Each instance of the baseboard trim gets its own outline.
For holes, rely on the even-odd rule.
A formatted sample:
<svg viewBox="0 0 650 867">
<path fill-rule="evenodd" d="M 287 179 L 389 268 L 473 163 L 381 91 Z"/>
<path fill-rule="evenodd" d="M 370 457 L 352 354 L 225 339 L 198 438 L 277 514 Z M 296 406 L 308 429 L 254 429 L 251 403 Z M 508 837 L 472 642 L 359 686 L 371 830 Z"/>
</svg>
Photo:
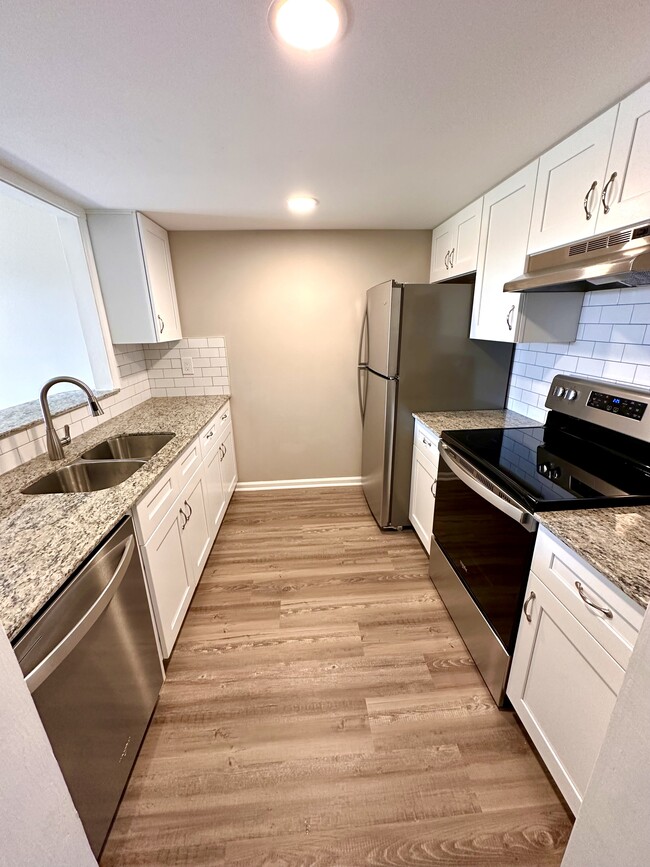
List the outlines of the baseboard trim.
<svg viewBox="0 0 650 867">
<path fill-rule="evenodd" d="M 301 479 L 278 480 L 243 482 L 238 482 L 236 491 L 256 491 L 290 489 L 312 488 L 350 486 L 357 486 L 362 484 L 361 477 L 337 477 L 335 478 L 323 478 Z"/>
</svg>

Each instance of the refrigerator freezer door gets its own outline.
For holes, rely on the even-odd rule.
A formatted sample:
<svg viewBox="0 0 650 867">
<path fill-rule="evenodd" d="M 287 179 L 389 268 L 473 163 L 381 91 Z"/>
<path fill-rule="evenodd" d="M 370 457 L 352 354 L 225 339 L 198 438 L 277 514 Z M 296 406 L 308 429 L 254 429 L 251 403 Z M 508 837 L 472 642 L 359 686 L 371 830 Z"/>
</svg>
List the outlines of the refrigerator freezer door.
<svg viewBox="0 0 650 867">
<path fill-rule="evenodd" d="M 381 528 L 391 527 L 390 517 L 393 471 L 393 455 L 398 381 L 386 379 L 368 370 L 362 448 L 362 479 L 364 492 L 368 505 Z"/>
<path fill-rule="evenodd" d="M 367 293 L 368 343 L 367 363 L 369 368 L 375 372 L 384 376 L 397 376 L 399 372 L 399 345 L 402 289 L 401 285 L 389 281 L 369 289 Z"/>
</svg>

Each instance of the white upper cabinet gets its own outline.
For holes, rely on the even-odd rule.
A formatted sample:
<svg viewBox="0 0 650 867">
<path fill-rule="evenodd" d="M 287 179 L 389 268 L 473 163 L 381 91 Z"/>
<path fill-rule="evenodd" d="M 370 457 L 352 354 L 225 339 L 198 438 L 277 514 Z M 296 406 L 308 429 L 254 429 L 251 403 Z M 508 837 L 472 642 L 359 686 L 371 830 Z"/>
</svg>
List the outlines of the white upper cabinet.
<svg viewBox="0 0 650 867">
<path fill-rule="evenodd" d="M 528 248 L 529 254 L 563 245 L 594 234 L 606 176 L 608 161 L 618 110 L 616 106 L 583 127 L 540 157 Z"/>
<path fill-rule="evenodd" d="M 503 292 L 504 283 L 522 274 L 524 270 L 538 164 L 537 160 L 485 194 L 483 208 L 483 218 L 480 235 L 475 289 L 470 336 L 474 338 L 510 342 L 515 340 L 521 295 Z"/>
<path fill-rule="evenodd" d="M 526 251 L 539 161 L 536 160 L 485 195 L 484 199 L 470 337 L 501 342 L 569 342 L 575 341 L 583 299 L 582 293 L 534 294 L 503 293 L 504 283 L 522 274 L 525 269 Z"/>
<path fill-rule="evenodd" d="M 648 219 L 650 215 L 650 82 L 620 103 L 618 115 L 603 190 L 601 194 L 601 205 L 597 222 L 597 232 L 604 232 Z"/>
<path fill-rule="evenodd" d="M 167 231 L 142 214 L 131 212 L 89 212 L 88 222 L 98 273 L 112 337 L 114 343 L 140 343 L 163 342 L 182 338 Z"/>
<path fill-rule="evenodd" d="M 483 199 L 479 198 L 433 231 L 430 281 L 435 282 L 473 272 L 476 268 L 483 203 Z"/>
</svg>

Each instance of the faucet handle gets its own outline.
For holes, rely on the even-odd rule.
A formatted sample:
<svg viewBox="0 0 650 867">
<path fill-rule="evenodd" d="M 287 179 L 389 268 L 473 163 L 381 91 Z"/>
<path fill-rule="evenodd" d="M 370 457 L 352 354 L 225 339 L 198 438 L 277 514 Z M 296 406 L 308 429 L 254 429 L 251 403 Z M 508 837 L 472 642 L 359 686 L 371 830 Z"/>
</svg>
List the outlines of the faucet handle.
<svg viewBox="0 0 650 867">
<path fill-rule="evenodd" d="M 64 427 L 64 436 L 59 438 L 62 445 L 67 445 L 71 443 L 70 429 L 70 425 L 66 424 Z"/>
</svg>

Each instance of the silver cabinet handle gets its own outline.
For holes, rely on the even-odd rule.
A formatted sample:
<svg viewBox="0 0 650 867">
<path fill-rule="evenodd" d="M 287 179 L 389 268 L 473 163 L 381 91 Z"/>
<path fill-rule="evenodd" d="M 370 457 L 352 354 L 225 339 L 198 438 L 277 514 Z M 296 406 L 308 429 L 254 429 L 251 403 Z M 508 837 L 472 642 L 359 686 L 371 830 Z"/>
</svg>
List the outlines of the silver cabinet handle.
<svg viewBox="0 0 650 867">
<path fill-rule="evenodd" d="M 532 614 L 529 613 L 528 606 L 532 604 L 536 598 L 536 595 L 534 591 L 531 591 L 529 598 L 526 601 L 523 607 L 523 612 L 528 622 L 532 622 Z"/>
<path fill-rule="evenodd" d="M 454 261 L 455 249 L 454 247 L 450 252 L 450 268 L 452 268 L 453 270 L 454 265 Z"/>
<path fill-rule="evenodd" d="M 581 598 L 585 604 L 593 608 L 601 613 L 608 618 L 613 618 L 613 614 L 611 610 L 600 606 L 593 602 L 588 598 L 580 581 L 576 581 L 575 585 Z"/>
<path fill-rule="evenodd" d="M 432 447 L 432 443 L 427 440 L 423 436 L 422 440 L 425 445 L 429 447 Z"/>
<path fill-rule="evenodd" d="M 222 421 L 227 419 L 228 417 L 228 413 L 226 413 L 220 417 Z"/>
<path fill-rule="evenodd" d="M 158 318 L 160 326 L 160 333 L 162 334 L 165 326 L 164 321 L 160 315 L 159 314 L 157 318 Z"/>
<path fill-rule="evenodd" d="M 212 431 L 208 433 L 205 438 L 207 439 L 212 438 L 213 434 L 214 436 L 214 431 Z"/>
<path fill-rule="evenodd" d="M 586 220 L 590 220 L 592 216 L 592 213 L 589 209 L 589 200 L 591 195 L 595 190 L 597 186 L 597 182 L 595 179 L 587 192 L 585 196 L 583 205 L 585 213 Z"/>
<path fill-rule="evenodd" d="M 25 682 L 32 694 L 60 664 L 80 642 L 103 613 L 115 595 L 129 567 L 135 548 L 134 537 L 130 536 L 127 540 L 116 568 L 112 576 L 95 601 L 73 628 L 67 634 L 39 664 L 26 675 Z"/>
<path fill-rule="evenodd" d="M 188 517 L 183 510 L 183 509 L 179 508 L 179 512 L 182 517 L 183 517 L 184 521 L 184 522 L 181 527 L 182 532 L 183 531 L 187 525 L 189 519 Z"/>
<path fill-rule="evenodd" d="M 189 523 L 190 518 L 191 519 L 193 512 L 191 505 L 189 504 L 187 500 L 184 500 L 184 505 L 188 508 L 189 512 L 187 519 Z"/>
<path fill-rule="evenodd" d="M 223 443 L 219 448 L 220 458 L 220 462 L 222 462 L 224 457 L 225 457 L 223 450 Z"/>
<path fill-rule="evenodd" d="M 447 251 L 445 257 L 444 261 L 445 263 L 445 267 L 448 271 L 449 268 L 448 259 L 450 252 L 451 251 Z"/>
<path fill-rule="evenodd" d="M 511 331 L 513 330 L 513 317 L 515 310 L 515 305 L 513 304 L 509 310 L 506 319 L 508 329 Z"/>
<path fill-rule="evenodd" d="M 608 190 L 611 184 L 613 183 L 617 176 L 617 172 L 613 172 L 609 179 L 605 185 L 601 196 L 601 200 L 603 207 L 604 214 L 608 214 L 611 208 L 611 206 L 607 203 L 606 199 Z"/>
<path fill-rule="evenodd" d="M 436 493 L 437 480 L 433 482 L 431 486 L 431 492 L 434 497 L 435 497 Z"/>
</svg>

